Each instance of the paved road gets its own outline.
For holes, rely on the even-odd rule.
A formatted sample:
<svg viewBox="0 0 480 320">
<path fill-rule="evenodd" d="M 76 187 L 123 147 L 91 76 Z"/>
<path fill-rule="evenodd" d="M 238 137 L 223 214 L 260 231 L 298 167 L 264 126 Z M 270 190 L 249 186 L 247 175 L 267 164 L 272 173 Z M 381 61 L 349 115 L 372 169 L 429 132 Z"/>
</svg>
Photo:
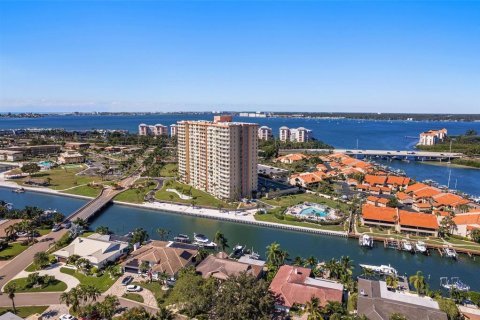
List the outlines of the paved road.
<svg viewBox="0 0 480 320">
<path fill-rule="evenodd" d="M 32 263 L 35 253 L 42 251 L 46 251 L 54 241 L 56 241 L 62 237 L 67 231 L 66 229 L 62 229 L 56 232 L 52 232 L 47 235 L 38 238 L 39 242 L 31 246 L 13 259 L 7 264 L 3 266 L 0 270 L 0 288 L 10 281 L 16 274 L 23 270 Z"/>
<path fill-rule="evenodd" d="M 386 156 L 420 157 L 435 158 L 457 158 L 465 156 L 462 153 L 438 152 L 402 150 L 372 150 L 350 149 L 332 149 L 334 150 L 326 149 L 280 149 L 278 154 L 285 154 L 302 152 L 313 153 L 327 153 L 330 151 L 337 153 L 345 153 L 351 155 Z"/>
</svg>

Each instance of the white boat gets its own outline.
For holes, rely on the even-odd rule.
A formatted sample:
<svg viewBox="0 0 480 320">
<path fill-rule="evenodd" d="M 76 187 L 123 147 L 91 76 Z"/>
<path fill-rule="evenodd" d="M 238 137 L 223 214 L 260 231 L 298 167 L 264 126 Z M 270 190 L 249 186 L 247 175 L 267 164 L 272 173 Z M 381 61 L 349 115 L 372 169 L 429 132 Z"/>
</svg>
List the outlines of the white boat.
<svg viewBox="0 0 480 320">
<path fill-rule="evenodd" d="M 188 235 L 184 234 L 178 234 L 178 235 L 174 237 L 174 241 L 179 242 L 186 243 L 190 243 L 190 239 Z"/>
<path fill-rule="evenodd" d="M 237 244 L 233 249 L 232 254 L 231 252 L 230 257 L 235 258 L 240 258 L 243 254 L 245 250 L 246 246 L 244 246 Z"/>
<path fill-rule="evenodd" d="M 458 277 L 452 277 L 450 280 L 446 277 L 441 277 L 440 280 L 440 286 L 448 290 L 456 290 L 464 292 L 470 290 L 470 286 L 469 286 L 461 281 Z"/>
<path fill-rule="evenodd" d="M 217 244 L 209 240 L 206 236 L 202 234 L 198 234 L 194 233 L 194 240 L 193 244 L 197 245 L 201 247 L 208 248 L 214 248 L 218 245 Z"/>
<path fill-rule="evenodd" d="M 374 244 L 373 239 L 372 237 L 367 234 L 363 234 L 359 239 L 359 242 L 360 246 L 365 247 L 367 247 L 372 248 Z"/>
<path fill-rule="evenodd" d="M 444 248 L 444 253 L 447 258 L 457 259 L 457 255 L 456 251 L 452 248 Z"/>
<path fill-rule="evenodd" d="M 4 207 L 8 210 L 12 210 L 13 208 L 13 204 L 11 203 L 6 203 Z"/>
<path fill-rule="evenodd" d="M 25 191 L 26 190 L 22 187 L 23 188 L 20 188 L 13 190 L 13 192 L 18 193 L 24 193 Z"/>
<path fill-rule="evenodd" d="M 415 244 L 415 251 L 422 253 L 426 253 L 427 251 L 427 249 L 425 243 L 422 241 L 417 241 Z"/>
<path fill-rule="evenodd" d="M 378 266 L 370 265 L 360 264 L 360 267 L 373 271 L 373 272 L 385 275 L 395 275 L 395 277 L 398 273 L 397 270 L 389 265 L 382 265 Z"/>
<path fill-rule="evenodd" d="M 402 250 L 411 252 L 413 249 L 413 247 L 411 243 L 407 240 L 402 240 L 401 246 Z"/>
</svg>

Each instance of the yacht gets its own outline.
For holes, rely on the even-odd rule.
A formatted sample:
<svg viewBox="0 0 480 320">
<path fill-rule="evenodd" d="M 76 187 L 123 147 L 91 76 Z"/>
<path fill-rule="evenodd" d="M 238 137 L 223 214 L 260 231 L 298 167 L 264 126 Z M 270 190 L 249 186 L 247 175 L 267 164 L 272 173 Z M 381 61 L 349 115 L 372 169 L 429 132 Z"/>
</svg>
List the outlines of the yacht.
<svg viewBox="0 0 480 320">
<path fill-rule="evenodd" d="M 455 259 L 457 259 L 457 255 L 456 251 L 452 248 L 444 248 L 444 251 L 443 249 L 445 256 L 445 257 Z"/>
<path fill-rule="evenodd" d="M 398 273 L 397 270 L 389 265 L 382 265 L 378 266 L 370 265 L 360 264 L 360 267 L 373 271 L 373 272 L 385 275 L 395 275 L 395 277 Z"/>
<path fill-rule="evenodd" d="M 411 243 L 407 240 L 402 240 L 401 246 L 402 250 L 411 252 L 413 251 L 413 247 Z"/>
<path fill-rule="evenodd" d="M 23 187 L 21 188 L 20 188 L 13 190 L 12 191 L 16 193 L 25 193 L 25 189 Z"/>
<path fill-rule="evenodd" d="M 189 243 L 191 242 L 189 236 L 185 234 L 178 234 L 178 235 L 174 237 L 174 241 L 184 243 Z"/>
<path fill-rule="evenodd" d="M 441 277 L 440 280 L 440 284 L 444 289 L 451 290 L 455 290 L 464 292 L 470 290 L 470 286 L 469 286 L 463 282 L 457 277 L 452 277 L 450 280 L 446 277 Z"/>
<path fill-rule="evenodd" d="M 194 233 L 194 244 L 205 248 L 214 248 L 217 246 L 216 243 L 213 242 L 209 240 L 206 236 L 202 234 L 198 234 Z"/>
<path fill-rule="evenodd" d="M 363 234 L 359 239 L 359 242 L 360 246 L 365 247 L 372 248 L 374 244 L 373 239 L 372 237 L 367 234 Z"/>
<path fill-rule="evenodd" d="M 427 249 L 425 243 L 422 241 L 417 241 L 415 244 L 415 251 L 422 253 L 427 253 Z"/>
<path fill-rule="evenodd" d="M 231 258 L 239 258 L 244 254 L 246 245 L 244 246 L 237 244 L 233 249 L 232 253 L 230 255 Z"/>
</svg>

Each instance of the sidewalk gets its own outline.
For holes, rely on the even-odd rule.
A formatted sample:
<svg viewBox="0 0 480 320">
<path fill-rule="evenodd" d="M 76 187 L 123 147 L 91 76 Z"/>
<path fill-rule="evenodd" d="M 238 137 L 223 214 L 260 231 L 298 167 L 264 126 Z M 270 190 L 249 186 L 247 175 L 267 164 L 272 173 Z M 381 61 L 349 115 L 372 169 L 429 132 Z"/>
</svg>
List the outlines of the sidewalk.
<svg viewBox="0 0 480 320">
<path fill-rule="evenodd" d="M 60 269 L 64 265 L 60 263 L 56 263 L 48 268 L 37 271 L 41 276 L 46 275 L 50 275 L 63 282 L 67 285 L 66 292 L 73 288 L 80 284 L 79 280 L 72 276 L 61 272 Z M 35 272 L 28 272 L 23 270 L 13 277 L 12 279 L 25 278 L 30 274 Z"/>
</svg>

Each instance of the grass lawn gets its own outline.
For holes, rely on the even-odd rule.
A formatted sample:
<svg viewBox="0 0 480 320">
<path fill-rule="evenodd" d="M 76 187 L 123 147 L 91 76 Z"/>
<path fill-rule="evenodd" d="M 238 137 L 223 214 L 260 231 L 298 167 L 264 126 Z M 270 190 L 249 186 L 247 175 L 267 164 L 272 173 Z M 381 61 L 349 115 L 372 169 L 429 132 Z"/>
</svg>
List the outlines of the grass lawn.
<svg viewBox="0 0 480 320">
<path fill-rule="evenodd" d="M 89 276 L 85 275 L 72 269 L 66 268 L 62 268 L 59 270 L 63 273 L 68 274 L 75 277 L 79 280 L 81 284 L 91 285 L 97 287 L 101 292 L 105 292 L 109 288 L 110 288 L 117 279 L 118 278 L 112 279 L 109 274 L 105 273 L 101 277 Z"/>
<path fill-rule="evenodd" d="M 12 243 L 7 246 L 7 248 L 1 251 L 0 252 L 0 260 L 9 260 L 13 258 L 28 248 L 28 246 L 27 245 L 23 245 L 19 243 Z"/>
<path fill-rule="evenodd" d="M 37 233 L 38 231 L 40 235 L 43 236 L 51 232 L 51 228 L 44 228 L 40 229 L 37 229 Z"/>
<path fill-rule="evenodd" d="M 25 267 L 25 271 L 29 272 L 33 272 L 37 271 L 37 268 L 35 264 L 33 263 L 32 262 L 29 266 L 28 265 L 26 269 Z"/>
<path fill-rule="evenodd" d="M 25 318 L 31 316 L 29 315 L 37 314 L 41 314 L 49 307 L 47 306 L 20 306 L 15 308 L 17 312 L 16 315 L 22 318 Z M 12 308 L 8 307 L 0 307 L 0 315 L 2 315 L 7 312 L 13 312 Z"/>
<path fill-rule="evenodd" d="M 165 292 L 165 291 L 162 290 L 162 286 L 159 282 L 153 281 L 151 282 L 134 282 L 133 284 L 137 285 L 152 292 L 156 298 L 157 300 L 162 298 L 164 296 Z"/>
<path fill-rule="evenodd" d="M 345 231 L 343 225 L 325 225 L 325 226 L 314 223 L 306 222 L 294 221 L 284 220 L 278 219 L 274 214 L 270 214 L 266 213 L 268 214 L 257 214 L 254 216 L 256 221 L 261 221 L 277 223 L 282 224 L 295 226 L 312 228 L 316 229 L 336 231 Z"/>
<path fill-rule="evenodd" d="M 83 166 L 69 167 L 64 166 L 50 170 L 39 172 L 33 175 L 32 178 L 46 179 L 50 178 L 51 180 L 49 188 L 56 190 L 61 190 L 69 188 L 88 183 L 94 181 L 100 182 L 100 177 L 78 176 L 75 174 L 85 169 L 87 167 Z M 23 186 L 25 180 L 29 179 L 28 176 L 27 178 L 17 179 Z"/>
<path fill-rule="evenodd" d="M 296 205 L 300 203 L 307 202 L 317 203 L 326 205 L 331 208 L 337 209 L 338 208 L 345 213 L 348 213 L 349 206 L 347 204 L 337 201 L 329 199 L 316 195 L 308 193 L 304 193 L 300 194 L 290 195 L 280 197 L 273 199 L 269 199 L 263 198 L 260 200 L 271 205 L 276 206 L 284 207 L 288 207 Z"/>
<path fill-rule="evenodd" d="M 26 292 L 32 293 L 35 292 L 62 292 L 66 290 L 67 289 L 67 285 L 63 282 L 58 280 L 54 280 L 51 284 L 45 287 L 37 287 L 29 288 L 25 287 L 27 278 L 19 278 L 11 281 L 8 283 L 15 283 L 17 288 L 17 293 Z"/>
<path fill-rule="evenodd" d="M 121 296 L 124 298 L 138 302 L 143 303 L 144 301 L 143 297 L 139 294 L 135 293 L 126 293 Z"/>
<path fill-rule="evenodd" d="M 163 177 L 173 177 L 176 175 L 178 167 L 178 165 L 174 163 L 167 163 L 169 164 L 165 164 L 160 171 L 160 175 Z"/>
<path fill-rule="evenodd" d="M 163 186 L 160 190 L 156 192 L 155 197 L 157 200 L 164 201 L 171 201 L 180 203 L 191 204 L 192 200 L 195 201 L 195 205 L 202 206 L 207 206 L 216 208 L 218 205 L 222 205 L 224 209 L 236 209 L 238 204 L 234 203 L 228 203 L 224 201 L 218 199 L 207 193 L 194 188 L 188 185 L 180 183 L 176 181 L 171 180 L 165 184 L 169 184 Z M 166 189 L 176 189 L 180 192 L 184 194 L 186 193 L 186 190 L 191 190 L 193 199 L 191 200 L 185 200 L 181 199 L 176 193 L 166 191 Z M 181 191 L 185 190 L 185 192 Z"/>
<path fill-rule="evenodd" d="M 156 187 L 157 183 L 155 180 L 153 185 L 151 185 L 143 188 L 137 188 L 137 186 L 141 185 L 145 185 L 146 179 L 138 179 L 135 184 L 135 188 L 130 189 L 123 192 L 117 195 L 114 199 L 114 200 L 119 201 L 121 201 L 133 203 L 143 203 L 145 195 Z"/>
<path fill-rule="evenodd" d="M 78 195 L 92 197 L 97 197 L 100 193 L 102 189 L 100 188 L 96 188 L 86 185 L 82 186 L 80 186 L 75 188 L 64 191 L 62 192 L 64 193 Z"/>
</svg>

